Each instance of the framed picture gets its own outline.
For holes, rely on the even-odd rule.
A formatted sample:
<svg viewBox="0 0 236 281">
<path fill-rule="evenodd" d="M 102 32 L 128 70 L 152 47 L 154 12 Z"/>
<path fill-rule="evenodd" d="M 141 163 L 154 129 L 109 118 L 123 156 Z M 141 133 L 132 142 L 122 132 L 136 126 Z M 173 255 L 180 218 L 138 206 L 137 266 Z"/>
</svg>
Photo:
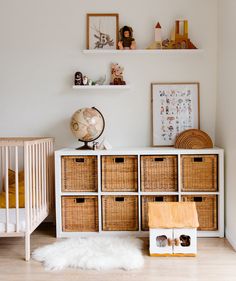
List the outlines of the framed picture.
<svg viewBox="0 0 236 281">
<path fill-rule="evenodd" d="M 87 14 L 87 49 L 117 49 L 118 42 L 119 22 L 119 15 L 117 14 Z"/>
<path fill-rule="evenodd" d="M 152 106 L 153 128 L 153 146 L 173 146 L 177 135 L 185 130 L 194 128 L 198 130 L 200 126 L 200 122 L 199 91 L 199 83 L 152 83 Z"/>
</svg>

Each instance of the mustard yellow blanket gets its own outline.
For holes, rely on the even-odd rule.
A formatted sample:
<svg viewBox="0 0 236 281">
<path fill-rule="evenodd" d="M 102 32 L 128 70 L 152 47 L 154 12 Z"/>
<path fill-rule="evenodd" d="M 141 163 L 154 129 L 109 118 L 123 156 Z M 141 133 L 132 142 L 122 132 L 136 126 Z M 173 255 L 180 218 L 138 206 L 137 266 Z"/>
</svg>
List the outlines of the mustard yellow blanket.
<svg viewBox="0 0 236 281">
<path fill-rule="evenodd" d="M 16 192 L 15 175 L 15 171 L 9 169 L 8 172 L 8 182 L 9 186 L 8 190 L 9 208 L 15 208 L 16 206 Z M 19 204 L 19 208 L 24 208 L 25 206 L 25 202 L 24 183 L 24 173 L 23 171 L 18 173 L 18 192 Z M 6 208 L 6 192 L 4 187 L 3 190 L 0 194 L 0 208 Z"/>
</svg>

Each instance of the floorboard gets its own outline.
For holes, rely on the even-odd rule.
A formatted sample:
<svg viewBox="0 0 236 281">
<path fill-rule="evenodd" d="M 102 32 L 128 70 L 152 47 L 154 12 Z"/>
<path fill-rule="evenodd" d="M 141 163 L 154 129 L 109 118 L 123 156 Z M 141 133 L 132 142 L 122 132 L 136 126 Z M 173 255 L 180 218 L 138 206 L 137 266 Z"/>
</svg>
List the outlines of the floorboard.
<svg viewBox="0 0 236 281">
<path fill-rule="evenodd" d="M 0 280 L 9 281 L 41 281 L 49 279 L 59 281 L 74 281 L 78 280 L 95 281 L 120 281 L 173 281 L 195 281 L 199 280 L 204 281 L 236 281 L 236 253 L 229 244 L 226 239 L 212 238 L 202 238 L 198 239 L 198 254 L 196 258 L 182 258 L 167 257 L 163 258 L 149 257 L 148 252 L 148 239 L 144 240 L 144 248 L 145 264 L 142 269 L 130 271 L 119 270 L 101 271 L 84 271 L 76 269 L 69 269 L 59 272 L 47 272 L 40 263 L 34 261 L 26 262 L 23 260 L 24 250 L 24 240 L 21 238 L 0 238 Z M 36 230 L 32 236 L 31 245 L 33 250 L 44 245 L 52 243 L 56 241 L 54 228 L 51 224 L 47 223 Z"/>
</svg>

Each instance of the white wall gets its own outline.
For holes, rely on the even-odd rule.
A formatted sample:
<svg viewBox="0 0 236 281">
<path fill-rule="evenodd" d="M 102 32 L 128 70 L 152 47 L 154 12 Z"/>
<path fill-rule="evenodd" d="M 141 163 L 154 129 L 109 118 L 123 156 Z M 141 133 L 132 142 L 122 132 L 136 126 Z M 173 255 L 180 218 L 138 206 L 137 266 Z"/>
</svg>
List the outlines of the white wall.
<svg viewBox="0 0 236 281">
<path fill-rule="evenodd" d="M 219 88 L 217 100 L 216 131 L 216 144 L 225 148 L 225 167 L 226 203 L 226 236 L 236 250 L 236 225 L 235 221 L 236 207 L 236 175 L 235 171 L 236 163 L 235 165 L 236 155 L 236 124 L 235 120 L 236 104 L 236 91 L 235 84 L 236 62 L 236 39 L 235 35 L 236 17 L 236 0 L 220 0 L 219 3 Z"/>
<path fill-rule="evenodd" d="M 23 0 L 19 1 L 9 0 L 0 0 L 0 33 L 1 37 L 0 54 L 0 136 L 50 135 L 56 138 L 57 147 L 64 146 L 77 145 L 76 141 L 71 132 L 69 126 L 70 117 L 78 108 L 95 106 L 104 114 L 106 121 L 105 135 L 113 146 L 142 146 L 151 145 L 151 95 L 150 86 L 151 82 L 178 82 L 199 81 L 201 88 L 201 128 L 207 132 L 214 140 L 217 80 L 217 0 L 148 0 L 144 1 L 130 0 L 86 0 L 66 0 L 62 1 L 54 0 Z M 190 37 L 195 44 L 204 49 L 204 53 L 189 55 L 150 55 L 146 54 L 129 56 L 119 55 L 84 55 L 80 50 L 85 48 L 86 28 L 86 15 L 90 12 L 116 12 L 120 14 L 120 25 L 128 24 L 133 27 L 136 40 L 139 48 L 145 48 L 153 39 L 153 27 L 158 20 L 163 27 L 166 37 L 176 18 L 188 18 L 190 26 Z M 109 71 L 109 66 L 112 61 L 121 63 L 125 68 L 125 77 L 132 85 L 132 90 L 123 92 L 93 92 L 80 93 L 72 89 L 73 77 L 75 71 L 79 70 L 95 79 Z"/>
</svg>

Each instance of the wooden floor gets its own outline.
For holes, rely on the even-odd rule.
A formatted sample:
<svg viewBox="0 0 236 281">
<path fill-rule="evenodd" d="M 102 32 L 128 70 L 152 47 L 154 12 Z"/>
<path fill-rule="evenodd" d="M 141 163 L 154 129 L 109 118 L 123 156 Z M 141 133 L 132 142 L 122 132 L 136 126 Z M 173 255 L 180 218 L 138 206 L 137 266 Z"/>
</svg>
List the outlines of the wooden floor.
<svg viewBox="0 0 236 281">
<path fill-rule="evenodd" d="M 87 281 L 116 281 L 120 280 L 125 281 L 179 281 L 192 280 L 211 281 L 236 281 L 236 254 L 225 239 L 211 238 L 204 238 L 198 239 L 198 256 L 195 258 L 152 258 L 148 256 L 148 240 L 145 238 L 145 247 L 144 252 L 145 260 L 145 264 L 142 269 L 131 271 L 116 270 L 110 271 L 84 271 L 76 269 L 70 269 L 60 272 L 46 272 L 41 264 L 34 261 L 26 262 L 23 260 L 24 248 L 24 242 L 22 238 L 0 238 L 0 280 L 9 281 L 45 281 L 53 280 L 60 281 L 74 281 L 78 280 Z M 33 249 L 56 241 L 53 227 L 49 224 L 45 224 L 35 231 L 32 237 L 32 247 Z"/>
</svg>

